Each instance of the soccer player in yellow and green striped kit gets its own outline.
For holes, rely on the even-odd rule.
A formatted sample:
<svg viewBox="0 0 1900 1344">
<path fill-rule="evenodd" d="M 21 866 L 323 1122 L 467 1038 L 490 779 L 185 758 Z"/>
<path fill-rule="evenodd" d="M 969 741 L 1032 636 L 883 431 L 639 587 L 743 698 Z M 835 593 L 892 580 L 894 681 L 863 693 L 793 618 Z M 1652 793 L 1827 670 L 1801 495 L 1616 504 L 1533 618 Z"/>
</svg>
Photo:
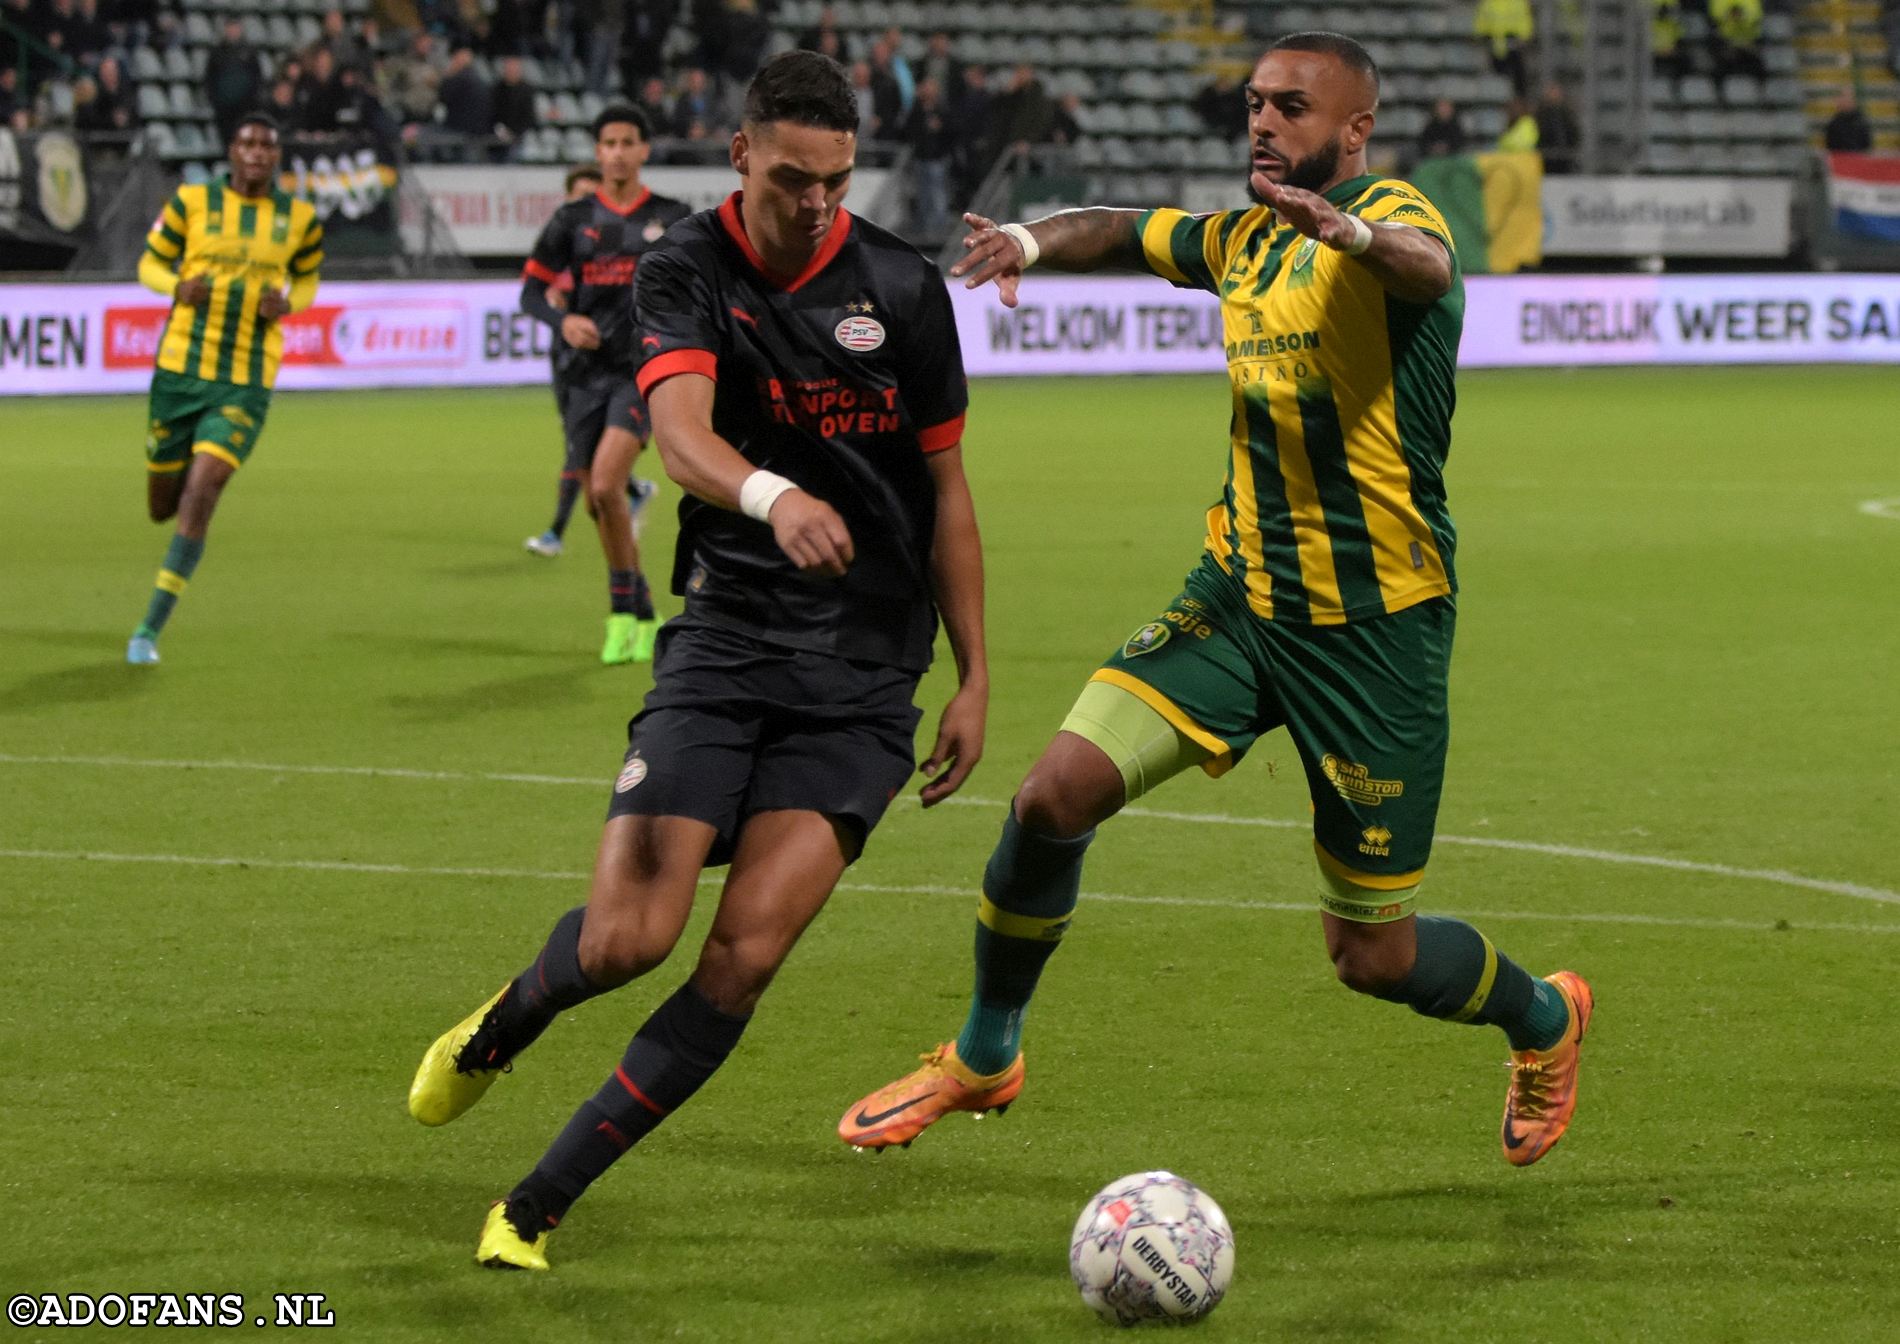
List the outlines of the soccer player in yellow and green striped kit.
<svg viewBox="0 0 1900 1344">
<path fill-rule="evenodd" d="M 924 1066 L 861 1100 L 840 1120 L 840 1137 L 861 1148 L 906 1145 L 944 1113 L 1007 1107 L 1023 1088 L 1022 1021 L 1037 979 L 1075 911 L 1083 855 L 1099 823 L 1175 774 L 1194 766 L 1220 776 L 1261 736 L 1284 725 L 1303 762 L 1313 805 L 1319 905 L 1325 941 L 1339 979 L 1350 988 L 1443 1020 L 1500 1026 L 1509 1038 L 1511 1072 L 1501 1136 L 1505 1159 L 1526 1167 L 1562 1137 L 1574 1110 L 1580 1042 L 1594 1005 L 1589 984 L 1569 970 L 1536 980 L 1465 921 L 1413 912 L 1431 845 L 1449 735 L 1447 683 L 1455 613 L 1454 534 L 1443 485 L 1464 301 L 1453 237 L 1438 209 L 1410 184 L 1367 173 L 1365 148 L 1378 104 L 1378 70 L 1361 45 L 1335 33 L 1299 33 L 1275 43 L 1247 82 L 1253 208 L 1196 216 L 1177 210 L 1082 209 L 1005 227 L 971 215 L 970 254 L 951 271 L 972 286 L 994 281 L 1008 305 L 1030 265 L 1080 272 L 1118 265 L 1221 296 L 1232 410 L 1224 489 L 1207 516 L 1205 555 L 1167 609 L 1132 634 L 1090 679 L 1058 734 L 1022 784 L 985 873 L 978 914 L 974 997 L 961 1035 L 925 1056 Z"/>
<path fill-rule="evenodd" d="M 148 236 L 138 272 L 142 284 L 173 299 L 151 386 L 146 446 L 149 514 L 156 523 L 178 519 L 143 620 L 127 645 L 127 663 L 157 664 L 157 640 L 202 556 L 208 524 L 226 483 L 249 456 L 263 428 L 282 353 L 281 317 L 308 308 L 317 291 L 324 235 L 313 206 L 278 189 L 279 131 L 274 119 L 258 112 L 241 119 L 228 146 L 229 174 L 203 184 L 181 186 L 168 201 Z"/>
</svg>

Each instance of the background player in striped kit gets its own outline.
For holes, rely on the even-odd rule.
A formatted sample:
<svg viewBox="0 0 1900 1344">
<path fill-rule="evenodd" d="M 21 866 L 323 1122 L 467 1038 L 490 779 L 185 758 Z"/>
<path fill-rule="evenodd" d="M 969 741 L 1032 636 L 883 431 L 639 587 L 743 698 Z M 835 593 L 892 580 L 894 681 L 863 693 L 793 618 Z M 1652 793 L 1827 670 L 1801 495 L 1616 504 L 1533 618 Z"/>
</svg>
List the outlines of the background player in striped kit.
<svg viewBox="0 0 1900 1344">
<path fill-rule="evenodd" d="M 1082 209 L 1003 228 L 971 215 L 970 256 L 951 270 L 974 286 L 994 280 L 1011 306 L 1024 271 L 1040 260 L 1059 270 L 1138 269 L 1221 297 L 1231 389 L 1224 487 L 1206 518 L 1205 553 L 1180 594 L 1097 669 L 1017 795 L 985 873 L 978 912 L 975 989 L 963 1030 L 916 1070 L 866 1097 L 840 1119 L 839 1136 L 860 1148 L 905 1144 L 949 1110 L 981 1111 L 1011 1103 L 1023 1085 L 1022 1023 L 1041 970 L 1071 922 L 1085 853 L 1100 822 L 1186 768 L 1223 775 L 1264 734 L 1286 727 L 1309 779 L 1322 932 L 1341 983 L 1437 1019 L 1498 1026 L 1508 1037 L 1511 1069 L 1500 1140 L 1512 1165 L 1533 1164 L 1563 1136 L 1574 1110 L 1580 1043 L 1594 1004 L 1589 984 L 1569 970 L 1536 980 L 1465 921 L 1412 911 L 1433 839 L 1449 735 L 1448 678 L 1455 615 L 1454 532 L 1443 489 L 1465 296 L 1450 229 L 1434 205 L 1412 185 L 1368 173 L 1365 150 L 1379 100 L 1378 68 L 1360 43 L 1334 33 L 1298 33 L 1279 40 L 1258 62 L 1246 87 L 1254 208 L 1192 215 L 1180 210 Z"/>
<path fill-rule="evenodd" d="M 240 119 L 228 148 L 229 172 L 205 184 L 181 186 L 164 207 L 147 238 L 138 273 L 142 284 L 173 299 L 151 385 L 147 442 L 148 506 L 153 521 L 178 520 L 144 618 L 126 647 L 129 664 L 156 664 L 159 658 L 156 642 L 202 556 L 208 525 L 226 484 L 254 449 L 268 412 L 284 340 L 277 320 L 311 306 L 317 292 L 324 233 L 311 202 L 293 198 L 275 185 L 281 151 L 277 123 L 258 112 Z"/>
</svg>

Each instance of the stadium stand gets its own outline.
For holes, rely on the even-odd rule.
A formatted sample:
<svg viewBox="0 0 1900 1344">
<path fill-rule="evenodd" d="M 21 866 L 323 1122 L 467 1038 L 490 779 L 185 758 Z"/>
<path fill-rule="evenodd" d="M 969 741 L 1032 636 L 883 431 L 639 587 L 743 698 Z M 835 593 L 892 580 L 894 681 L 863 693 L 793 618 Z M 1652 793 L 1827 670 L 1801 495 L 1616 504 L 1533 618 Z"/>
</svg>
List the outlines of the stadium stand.
<svg viewBox="0 0 1900 1344">
<path fill-rule="evenodd" d="M 1006 155 L 1017 152 L 1023 169 L 1080 183 L 1077 200 L 1175 198 L 1185 178 L 1231 175 L 1246 156 L 1238 86 L 1264 40 L 1320 26 L 1360 35 L 1386 72 L 1377 167 L 1405 169 L 1436 105 L 1447 100 L 1464 146 L 1485 149 L 1505 130 L 1518 69 L 1500 65 L 1473 0 L 1269 0 L 1115 0 L 1035 6 L 883 0 L 645 0 L 531 7 L 514 0 L 103 0 L 4 0 L 0 14 L 18 87 L 0 86 L 0 111 L 19 124 L 67 122 L 141 130 L 145 148 L 188 180 L 212 171 L 236 113 L 263 104 L 303 133 L 372 136 L 396 157 L 559 164 L 590 157 L 587 124 L 610 95 L 636 95 L 666 139 L 660 161 L 717 158 L 752 62 L 798 44 L 828 51 L 855 67 L 871 138 L 911 155 L 928 206 L 918 232 L 937 233 Z M 1787 174 L 1805 171 L 1844 88 L 1856 93 L 1878 149 L 1900 149 L 1900 89 L 1891 37 L 1900 34 L 1897 0 L 1534 0 L 1522 74 L 1534 91 L 1557 84 L 1582 131 L 1576 148 L 1549 154 L 1550 170 Z M 493 96 L 507 58 L 518 57 L 532 98 L 532 123 L 496 135 Z M 100 62 L 110 56 L 124 69 L 123 86 L 102 94 Z M 916 85 L 928 79 L 938 90 L 917 113 Z M 330 51 L 333 74 L 314 69 L 318 49 Z M 540 28 L 520 17 L 538 9 L 548 17 Z"/>
</svg>

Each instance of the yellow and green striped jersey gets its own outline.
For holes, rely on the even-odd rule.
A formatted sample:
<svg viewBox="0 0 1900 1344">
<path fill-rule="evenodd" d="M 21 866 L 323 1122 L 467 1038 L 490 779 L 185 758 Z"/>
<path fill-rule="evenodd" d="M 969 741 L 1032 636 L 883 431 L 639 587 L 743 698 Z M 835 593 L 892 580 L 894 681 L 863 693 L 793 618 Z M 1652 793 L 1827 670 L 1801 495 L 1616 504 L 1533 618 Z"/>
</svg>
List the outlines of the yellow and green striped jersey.
<svg viewBox="0 0 1900 1344">
<path fill-rule="evenodd" d="M 163 263 L 176 266 L 180 279 L 204 276 L 211 285 L 209 301 L 197 307 L 175 305 L 164 331 L 157 360 L 158 368 L 207 380 L 246 385 L 274 386 L 284 340 L 277 322 L 258 323 L 257 304 L 267 289 L 282 290 L 291 278 L 314 275 L 322 261 L 323 230 L 311 203 L 276 189 L 261 197 L 239 196 L 222 177 L 206 183 L 181 186 L 167 203 L 146 239 L 147 249 Z"/>
<path fill-rule="evenodd" d="M 1452 525 L 1442 479 L 1455 400 L 1454 370 L 1464 311 L 1464 288 L 1453 251 L 1453 287 L 1431 305 L 1391 297 L 1360 262 L 1304 236 L 1262 206 L 1198 216 L 1171 209 L 1150 210 L 1137 223 L 1146 264 L 1179 287 L 1208 290 L 1221 296 L 1232 400 L 1229 464 L 1223 497 L 1207 514 L 1207 549 L 1244 588 L 1250 608 L 1262 618 L 1337 625 L 1395 611 L 1455 589 Z M 1367 175 L 1325 193 L 1334 206 L 1368 220 L 1414 225 L 1452 247 L 1451 230 L 1432 203 L 1408 183 Z"/>
</svg>

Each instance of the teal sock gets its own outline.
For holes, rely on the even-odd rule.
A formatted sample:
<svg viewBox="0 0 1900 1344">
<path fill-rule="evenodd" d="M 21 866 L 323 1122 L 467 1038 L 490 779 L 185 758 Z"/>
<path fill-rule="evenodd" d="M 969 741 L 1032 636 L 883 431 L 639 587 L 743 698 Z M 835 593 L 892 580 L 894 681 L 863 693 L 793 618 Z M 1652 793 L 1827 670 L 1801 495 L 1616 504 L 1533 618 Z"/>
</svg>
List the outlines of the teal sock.
<svg viewBox="0 0 1900 1344">
<path fill-rule="evenodd" d="M 1008 1067 L 1019 1051 L 1024 1014 L 1042 970 L 1065 933 L 1077 901 L 1083 856 L 1095 832 L 1066 840 L 1033 832 L 1019 824 L 1012 808 L 985 872 L 975 937 L 975 985 L 969 1015 L 955 1046 L 959 1059 L 976 1074 L 994 1074 Z"/>
<path fill-rule="evenodd" d="M 1404 981 L 1377 997 L 1406 1004 L 1422 1015 L 1448 1021 L 1499 1026 L 1507 1033 L 1512 1050 L 1547 1049 L 1559 1042 L 1569 1022 L 1569 1008 L 1553 986 L 1532 976 L 1495 949 L 1488 939 L 1471 925 L 1455 919 L 1422 916 L 1417 919 L 1417 955 L 1413 969 Z"/>
<path fill-rule="evenodd" d="M 163 563 L 155 581 L 155 587 L 144 619 L 135 634 L 141 637 L 155 640 L 163 629 L 202 556 L 205 542 L 175 534 L 171 540 Z"/>
</svg>

